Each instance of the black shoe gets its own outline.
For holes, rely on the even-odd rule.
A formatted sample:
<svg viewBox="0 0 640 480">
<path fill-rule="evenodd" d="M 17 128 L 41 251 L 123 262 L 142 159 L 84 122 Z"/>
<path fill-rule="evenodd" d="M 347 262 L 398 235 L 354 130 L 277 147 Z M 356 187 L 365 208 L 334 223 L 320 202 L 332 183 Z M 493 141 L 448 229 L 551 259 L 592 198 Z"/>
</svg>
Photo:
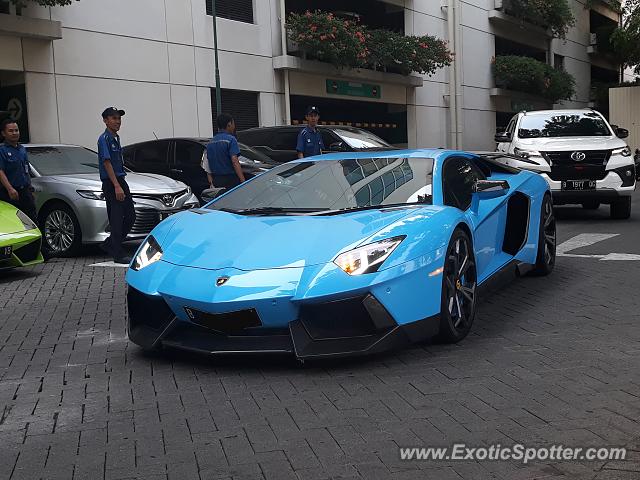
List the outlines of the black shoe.
<svg viewBox="0 0 640 480">
<path fill-rule="evenodd" d="M 123 256 L 115 257 L 113 259 L 114 263 L 119 264 L 130 264 L 131 260 L 131 257 L 124 255 Z"/>
</svg>

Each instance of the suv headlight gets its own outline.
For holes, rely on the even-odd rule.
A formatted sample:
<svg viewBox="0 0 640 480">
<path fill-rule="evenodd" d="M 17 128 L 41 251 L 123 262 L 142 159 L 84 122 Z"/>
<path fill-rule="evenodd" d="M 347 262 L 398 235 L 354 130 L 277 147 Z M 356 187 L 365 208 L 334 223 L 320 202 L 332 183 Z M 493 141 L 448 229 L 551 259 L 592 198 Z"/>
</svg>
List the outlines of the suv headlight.
<svg viewBox="0 0 640 480">
<path fill-rule="evenodd" d="M 153 236 L 149 236 L 138 252 L 131 267 L 133 270 L 138 271 L 158 261 L 162 258 L 163 252 L 160 246 Z"/>
<path fill-rule="evenodd" d="M 407 236 L 397 236 L 359 247 L 347 252 L 338 255 L 334 261 L 334 263 L 349 275 L 358 275 L 377 271 L 379 268 L 395 249 Z"/>
<path fill-rule="evenodd" d="M 527 159 L 531 157 L 532 156 L 540 157 L 541 155 L 539 151 L 521 149 L 516 147 L 515 149 L 514 147 L 514 154 L 523 158 Z"/>
<path fill-rule="evenodd" d="M 628 146 L 621 148 L 615 149 L 612 151 L 612 155 L 621 155 L 625 157 L 630 157 L 632 153 L 631 154 L 631 150 Z"/>
<path fill-rule="evenodd" d="M 104 201 L 105 199 L 104 193 L 101 191 L 78 190 L 77 190 L 77 193 L 82 197 L 87 199 L 96 200 L 100 200 Z"/>
<path fill-rule="evenodd" d="M 16 214 L 17 216 L 23 225 L 26 231 L 27 230 L 32 230 L 37 228 L 37 225 L 23 212 L 17 209 Z"/>
</svg>

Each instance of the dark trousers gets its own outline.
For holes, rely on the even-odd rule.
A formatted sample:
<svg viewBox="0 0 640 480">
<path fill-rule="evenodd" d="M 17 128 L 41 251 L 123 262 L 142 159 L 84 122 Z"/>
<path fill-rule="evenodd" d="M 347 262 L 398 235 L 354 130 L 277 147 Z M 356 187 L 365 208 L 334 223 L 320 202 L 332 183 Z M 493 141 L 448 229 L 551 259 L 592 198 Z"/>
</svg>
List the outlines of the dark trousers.
<svg viewBox="0 0 640 480">
<path fill-rule="evenodd" d="M 236 186 L 240 185 L 241 181 L 236 174 L 228 175 L 217 175 L 213 174 L 213 183 L 216 188 L 225 188 L 230 189 Z"/>
<path fill-rule="evenodd" d="M 37 224 L 38 223 L 37 218 L 35 202 L 30 186 L 18 188 L 14 187 L 19 196 L 18 201 L 11 200 L 7 191 L 4 187 L 0 186 L 0 200 L 11 204 L 22 211 Z"/>
<path fill-rule="evenodd" d="M 105 241 L 105 245 L 113 257 L 119 257 L 123 255 L 122 244 L 131 230 L 134 224 L 136 216 L 134 205 L 128 185 L 123 177 L 118 177 L 118 181 L 120 185 L 125 193 L 125 197 L 124 201 L 118 201 L 115 193 L 115 189 L 111 181 L 103 181 L 102 188 L 105 197 L 111 233 L 109 238 Z"/>
</svg>

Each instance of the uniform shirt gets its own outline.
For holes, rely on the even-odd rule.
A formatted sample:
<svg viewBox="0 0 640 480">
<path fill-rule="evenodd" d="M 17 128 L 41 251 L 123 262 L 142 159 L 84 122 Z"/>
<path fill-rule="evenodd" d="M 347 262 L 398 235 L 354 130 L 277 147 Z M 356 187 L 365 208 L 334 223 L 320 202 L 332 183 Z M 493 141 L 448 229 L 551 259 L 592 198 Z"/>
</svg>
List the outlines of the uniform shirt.
<svg viewBox="0 0 640 480">
<path fill-rule="evenodd" d="M 122 152 L 119 136 L 117 135 L 113 135 L 109 130 L 105 130 L 105 132 L 99 137 L 98 142 L 99 166 L 100 177 L 102 181 L 108 181 L 109 179 L 107 172 L 104 166 L 104 160 L 109 160 L 113 168 L 116 177 L 124 177 L 126 174 L 124 167 Z"/>
<path fill-rule="evenodd" d="M 30 174 L 30 168 L 27 155 L 27 151 L 25 147 L 19 144 L 15 147 L 5 142 L 0 145 L 0 170 L 3 170 L 9 182 L 13 188 L 20 189 L 31 185 Z"/>
<path fill-rule="evenodd" d="M 316 128 L 315 130 L 307 126 L 299 133 L 297 142 L 296 151 L 304 154 L 304 157 L 308 157 L 321 154 L 321 151 L 325 148 L 320 131 Z"/>
<path fill-rule="evenodd" d="M 209 169 L 208 172 L 214 175 L 236 175 L 232 162 L 232 156 L 240 156 L 240 149 L 236 138 L 232 135 L 226 132 L 220 132 L 215 135 L 207 146 L 207 156 Z"/>
</svg>

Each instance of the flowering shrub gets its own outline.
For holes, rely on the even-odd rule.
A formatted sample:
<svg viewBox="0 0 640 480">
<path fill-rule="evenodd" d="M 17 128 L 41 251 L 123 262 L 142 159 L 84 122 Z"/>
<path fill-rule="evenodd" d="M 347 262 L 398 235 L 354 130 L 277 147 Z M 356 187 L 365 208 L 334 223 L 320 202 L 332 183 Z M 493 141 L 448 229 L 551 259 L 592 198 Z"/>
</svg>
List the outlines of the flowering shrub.
<svg viewBox="0 0 640 480">
<path fill-rule="evenodd" d="M 538 25 L 542 27 L 551 29 L 553 35 L 557 37 L 564 38 L 567 32 L 575 23 L 575 18 L 572 13 L 568 0 L 508 0 L 505 4 L 505 12 L 524 21 Z"/>
<path fill-rule="evenodd" d="M 299 46 L 308 57 L 332 64 L 337 67 L 368 68 L 398 71 L 405 75 L 415 72 L 427 74 L 432 74 L 438 69 L 450 64 L 452 59 L 451 53 L 447 50 L 445 42 L 431 36 L 405 36 L 399 33 L 381 29 L 370 29 L 356 21 L 339 18 L 331 13 L 318 11 L 312 12 L 308 11 L 303 14 L 289 14 L 287 25 L 289 38 Z"/>
<path fill-rule="evenodd" d="M 519 56 L 499 56 L 495 58 L 494 69 L 495 80 L 497 86 L 512 90 L 539 95 L 555 103 L 559 100 L 569 99 L 575 94 L 575 80 L 573 76 L 563 70 L 559 70 L 532 58 Z"/>
</svg>

